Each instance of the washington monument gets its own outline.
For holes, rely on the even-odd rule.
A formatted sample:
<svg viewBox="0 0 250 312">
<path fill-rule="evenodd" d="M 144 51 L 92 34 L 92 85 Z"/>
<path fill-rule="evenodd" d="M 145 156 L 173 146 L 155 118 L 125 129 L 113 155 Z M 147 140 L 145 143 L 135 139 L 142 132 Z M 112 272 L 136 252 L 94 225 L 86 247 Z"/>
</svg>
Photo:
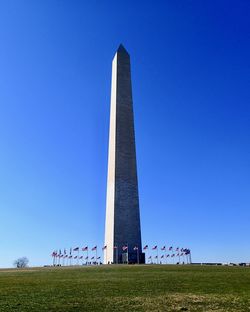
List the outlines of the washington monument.
<svg viewBox="0 0 250 312">
<path fill-rule="evenodd" d="M 112 64 L 112 75 L 111 98 L 109 138 L 108 173 L 107 186 L 106 213 L 105 238 L 106 254 L 104 258 L 104 263 L 122 263 L 126 262 L 135 263 L 144 263 L 144 254 L 142 253 L 138 187 L 135 141 L 134 124 L 132 93 L 131 79 L 130 58 L 128 53 L 122 45 L 120 45 L 114 57 Z"/>
</svg>

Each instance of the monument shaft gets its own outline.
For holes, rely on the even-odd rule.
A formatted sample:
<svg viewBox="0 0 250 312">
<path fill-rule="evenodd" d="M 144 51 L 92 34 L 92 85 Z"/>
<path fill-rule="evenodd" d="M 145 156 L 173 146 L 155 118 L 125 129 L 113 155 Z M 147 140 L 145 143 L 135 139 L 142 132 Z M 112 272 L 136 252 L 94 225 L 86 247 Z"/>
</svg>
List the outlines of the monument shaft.
<svg viewBox="0 0 250 312">
<path fill-rule="evenodd" d="M 113 60 L 112 67 L 111 107 L 110 112 L 109 154 L 108 159 L 107 201 L 106 204 L 106 220 L 105 237 L 106 253 L 104 262 L 109 263 L 120 263 L 128 261 L 136 263 L 137 261 L 144 262 L 142 253 L 139 205 L 138 187 L 136 157 L 133 108 L 131 79 L 130 60 L 129 55 L 122 45 L 120 46 Z M 128 246 L 128 251 L 121 248 L 125 246 Z M 139 250 L 134 250 L 135 246 Z"/>
</svg>

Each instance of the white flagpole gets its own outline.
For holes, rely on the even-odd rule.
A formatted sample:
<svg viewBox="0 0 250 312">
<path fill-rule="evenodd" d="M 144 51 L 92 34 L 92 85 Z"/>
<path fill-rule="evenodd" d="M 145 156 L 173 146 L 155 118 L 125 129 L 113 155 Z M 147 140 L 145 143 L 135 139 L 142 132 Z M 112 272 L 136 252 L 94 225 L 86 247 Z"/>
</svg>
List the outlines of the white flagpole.
<svg viewBox="0 0 250 312">
<path fill-rule="evenodd" d="M 129 259 L 128 256 L 129 258 L 128 247 L 128 243 L 127 245 L 127 264 L 129 264 Z"/>
</svg>

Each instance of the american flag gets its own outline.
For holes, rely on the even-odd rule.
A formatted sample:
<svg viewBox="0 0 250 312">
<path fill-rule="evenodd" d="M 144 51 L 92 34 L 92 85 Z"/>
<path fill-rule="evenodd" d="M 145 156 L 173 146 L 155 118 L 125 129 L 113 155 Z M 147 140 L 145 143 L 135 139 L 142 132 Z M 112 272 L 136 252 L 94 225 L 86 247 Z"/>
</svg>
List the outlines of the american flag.
<svg viewBox="0 0 250 312">
<path fill-rule="evenodd" d="M 138 250 L 138 247 L 136 246 L 132 249 L 134 250 Z"/>
<path fill-rule="evenodd" d="M 107 245 L 106 245 L 102 247 L 102 250 L 105 250 L 107 247 Z"/>
<path fill-rule="evenodd" d="M 156 250 L 157 249 L 157 245 L 153 247 L 152 250 Z"/>
<path fill-rule="evenodd" d="M 72 255 L 70 255 L 69 258 L 72 258 Z"/>
<path fill-rule="evenodd" d="M 175 257 L 175 254 L 172 254 L 171 257 Z"/>
<path fill-rule="evenodd" d="M 100 256 L 96 258 L 98 259 L 102 258 L 100 257 Z"/>
<path fill-rule="evenodd" d="M 169 251 L 173 250 L 173 247 L 171 245 L 169 248 Z"/>
<path fill-rule="evenodd" d="M 153 256 L 149 256 L 148 259 L 151 259 L 152 257 Z"/>
<path fill-rule="evenodd" d="M 77 259 L 77 256 L 75 256 L 74 259 Z"/>
<path fill-rule="evenodd" d="M 144 250 L 148 249 L 148 245 L 146 245 L 143 247 L 143 251 Z"/>
<path fill-rule="evenodd" d="M 94 258 L 94 257 L 95 256 L 91 257 L 91 260 L 95 259 Z"/>
<path fill-rule="evenodd" d="M 160 249 L 162 250 L 166 250 L 166 247 L 164 246 Z"/>
<path fill-rule="evenodd" d="M 158 257 L 159 256 L 155 256 L 156 260 Z"/>
<path fill-rule="evenodd" d="M 128 246 L 123 246 L 122 249 L 124 251 L 128 249 Z"/>
<path fill-rule="evenodd" d="M 85 257 L 85 260 L 89 259 L 88 258 L 88 257 L 89 256 Z"/>
<path fill-rule="evenodd" d="M 88 246 L 86 246 L 82 248 L 82 251 L 87 251 L 88 250 Z"/>
<path fill-rule="evenodd" d="M 162 255 L 161 258 L 164 258 L 164 255 Z"/>
<path fill-rule="evenodd" d="M 74 251 L 79 251 L 79 247 L 77 247 L 72 250 Z"/>
<path fill-rule="evenodd" d="M 177 246 L 176 251 L 179 251 L 179 247 L 178 248 Z"/>
<path fill-rule="evenodd" d="M 166 257 L 169 257 L 171 255 L 167 254 Z"/>
<path fill-rule="evenodd" d="M 92 249 L 92 251 L 97 250 L 97 246 L 94 246 Z"/>
<path fill-rule="evenodd" d="M 69 255 L 64 255 L 64 258 L 67 258 L 68 256 Z"/>
<path fill-rule="evenodd" d="M 83 256 L 80 256 L 79 259 L 83 259 Z"/>
</svg>

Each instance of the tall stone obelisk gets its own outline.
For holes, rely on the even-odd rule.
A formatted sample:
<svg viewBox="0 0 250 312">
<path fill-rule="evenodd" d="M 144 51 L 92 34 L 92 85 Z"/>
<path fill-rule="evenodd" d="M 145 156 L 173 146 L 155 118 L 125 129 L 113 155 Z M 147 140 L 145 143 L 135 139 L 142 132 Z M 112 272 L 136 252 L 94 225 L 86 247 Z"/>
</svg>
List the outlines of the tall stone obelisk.
<svg viewBox="0 0 250 312">
<path fill-rule="evenodd" d="M 114 57 L 112 64 L 112 77 L 111 98 L 110 121 L 109 144 L 108 169 L 107 189 L 106 210 L 105 245 L 104 263 L 122 263 L 128 261 L 134 263 L 144 263 L 144 254 L 142 254 L 140 220 L 138 187 L 136 157 L 134 124 L 130 61 L 130 57 L 128 53 L 122 45 L 120 45 Z"/>
</svg>

